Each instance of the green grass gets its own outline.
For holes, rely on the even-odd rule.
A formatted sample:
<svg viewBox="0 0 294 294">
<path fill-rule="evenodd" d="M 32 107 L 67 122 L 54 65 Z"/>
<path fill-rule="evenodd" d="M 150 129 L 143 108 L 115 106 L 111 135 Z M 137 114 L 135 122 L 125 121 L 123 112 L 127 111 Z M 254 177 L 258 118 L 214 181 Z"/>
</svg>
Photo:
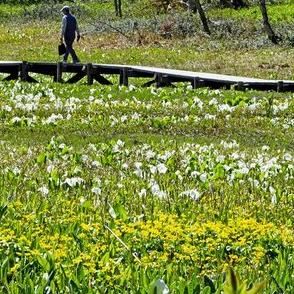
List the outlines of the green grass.
<svg viewBox="0 0 294 294">
<path fill-rule="evenodd" d="M 237 20 L 242 22 L 251 21 L 262 21 L 262 17 L 261 12 L 259 6 L 252 6 L 252 7 L 241 9 L 236 10 L 232 9 L 216 9 L 209 11 L 208 15 L 212 18 L 227 19 Z M 293 2 L 288 4 L 271 4 L 273 5 L 267 4 L 267 8 L 270 21 L 275 24 L 284 23 L 292 23 L 294 19 L 294 6 Z"/>
<path fill-rule="evenodd" d="M 118 35 L 102 35 L 88 34 L 83 37 L 81 42 L 75 46 L 78 54 L 83 62 L 143 65 L 150 65 L 160 67 L 183 69 L 206 72 L 211 72 L 227 74 L 278 79 L 293 79 L 292 68 L 294 66 L 292 57 L 293 49 L 285 46 L 277 47 L 273 46 L 265 47 L 258 49 L 245 49 L 233 47 L 234 45 L 226 44 L 222 41 L 204 38 L 199 39 L 195 38 L 186 41 L 184 46 L 182 40 L 167 41 L 159 40 L 155 46 L 150 44 L 145 46 L 135 47 L 135 37 L 128 39 Z M 0 25 L 0 33 L 1 59 L 6 60 L 49 61 L 55 62 L 59 60 L 57 53 L 57 48 L 59 37 L 59 23 L 54 23 L 49 26 L 46 22 L 38 22 L 29 24 L 17 29 L 12 29 L 13 25 Z M 195 42 L 200 42 L 200 45 L 194 46 Z"/>
<path fill-rule="evenodd" d="M 293 154 L 293 103 L 291 94 L 225 91 L 202 89 L 194 91 L 182 84 L 178 89 L 146 89 L 77 85 L 13 83 L 0 84 L 0 113 L 1 133 L 0 158 L 2 165 L 0 181 L 0 239 L 2 246 L 0 250 L 0 290 L 4 293 L 28 293 L 37 286 L 37 293 L 43 293 L 46 287 L 54 293 L 63 291 L 67 293 L 94 293 L 103 290 L 115 293 L 126 291 L 133 293 L 147 293 L 156 279 L 162 279 L 170 290 L 179 293 L 206 292 L 216 290 L 218 294 L 224 286 L 222 273 L 232 265 L 249 284 L 265 280 L 265 294 L 281 289 L 285 292 L 294 290 L 291 283 L 293 246 L 293 183 L 291 161 Z"/>
</svg>

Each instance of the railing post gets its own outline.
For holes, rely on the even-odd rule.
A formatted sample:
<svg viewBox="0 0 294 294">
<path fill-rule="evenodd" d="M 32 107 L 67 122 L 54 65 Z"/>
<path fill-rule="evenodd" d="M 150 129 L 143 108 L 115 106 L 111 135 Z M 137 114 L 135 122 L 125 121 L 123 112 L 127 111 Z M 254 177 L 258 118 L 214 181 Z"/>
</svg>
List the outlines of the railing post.
<svg viewBox="0 0 294 294">
<path fill-rule="evenodd" d="M 28 79 L 28 66 L 27 61 L 23 61 L 21 65 L 21 70 L 20 75 L 21 81 L 27 81 Z"/>
<path fill-rule="evenodd" d="M 61 81 L 62 83 L 62 76 L 63 68 L 63 64 L 62 62 L 58 62 L 57 65 L 56 80 L 56 82 L 60 83 Z"/>
<path fill-rule="evenodd" d="M 240 91 L 244 91 L 245 87 L 244 88 L 244 83 L 241 81 L 237 83 L 237 90 Z"/>
<path fill-rule="evenodd" d="M 124 68 L 120 70 L 120 75 L 119 84 L 121 85 L 128 86 L 129 83 L 128 78 L 128 68 Z"/>
<path fill-rule="evenodd" d="M 87 66 L 87 83 L 88 85 L 92 85 L 94 80 L 93 75 L 93 67 L 92 63 L 88 63 Z"/>
<path fill-rule="evenodd" d="M 192 88 L 195 89 L 199 88 L 204 85 L 204 81 L 202 80 L 198 77 L 194 77 L 192 81 L 191 82 Z"/>
<path fill-rule="evenodd" d="M 156 87 L 162 87 L 163 81 L 163 74 L 159 73 L 156 74 L 156 80 L 155 78 L 156 82 Z"/>
<path fill-rule="evenodd" d="M 278 81 L 277 86 L 277 92 L 283 92 L 284 88 L 284 82 L 282 81 Z"/>
<path fill-rule="evenodd" d="M 199 88 L 199 81 L 200 83 L 199 77 L 194 77 L 192 82 L 191 85 L 192 83 L 192 88 L 195 89 Z"/>
</svg>

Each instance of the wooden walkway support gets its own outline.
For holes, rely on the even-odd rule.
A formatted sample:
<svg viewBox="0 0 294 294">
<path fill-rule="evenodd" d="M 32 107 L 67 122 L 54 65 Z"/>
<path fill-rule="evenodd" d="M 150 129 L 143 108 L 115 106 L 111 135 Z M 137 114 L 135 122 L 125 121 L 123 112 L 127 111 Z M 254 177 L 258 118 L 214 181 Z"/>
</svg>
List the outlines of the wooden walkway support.
<svg viewBox="0 0 294 294">
<path fill-rule="evenodd" d="M 112 85 L 112 82 L 107 79 L 104 75 L 114 75 L 118 76 L 118 81 L 120 85 L 129 86 L 129 78 L 146 78 L 150 79 L 141 86 L 150 86 L 153 84 L 159 87 L 175 87 L 174 83 L 181 82 L 189 82 L 194 89 L 201 87 L 207 87 L 216 89 L 221 88 L 229 89 L 232 88 L 239 90 L 251 89 L 260 90 L 268 90 L 282 92 L 290 91 L 294 92 L 294 81 L 290 80 L 275 80 L 259 79 L 235 76 L 207 73 L 178 70 L 143 66 L 135 66 L 111 64 L 97 64 L 93 63 L 83 64 L 73 64 L 60 62 L 56 63 L 46 62 L 8 61 L 0 61 L 0 73 L 7 75 L 2 79 L 5 81 L 20 79 L 21 81 L 34 82 L 38 82 L 36 76 L 32 77 L 31 74 L 39 74 L 53 77 L 54 82 L 71 83 L 77 83 L 85 77 L 88 85 L 92 85 L 96 81 L 104 85 Z M 65 81 L 66 74 L 73 74 Z"/>
</svg>

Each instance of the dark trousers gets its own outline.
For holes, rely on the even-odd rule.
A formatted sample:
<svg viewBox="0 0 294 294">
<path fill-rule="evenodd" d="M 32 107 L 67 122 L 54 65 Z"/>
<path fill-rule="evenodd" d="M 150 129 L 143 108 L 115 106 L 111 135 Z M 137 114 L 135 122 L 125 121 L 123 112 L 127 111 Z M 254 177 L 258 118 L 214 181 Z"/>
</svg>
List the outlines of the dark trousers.
<svg viewBox="0 0 294 294">
<path fill-rule="evenodd" d="M 69 54 L 71 55 L 73 62 L 79 62 L 79 59 L 76 54 L 74 49 L 73 48 L 73 44 L 74 40 L 70 39 L 65 39 L 66 50 L 66 54 L 65 52 L 63 59 L 65 61 L 67 61 Z"/>
</svg>

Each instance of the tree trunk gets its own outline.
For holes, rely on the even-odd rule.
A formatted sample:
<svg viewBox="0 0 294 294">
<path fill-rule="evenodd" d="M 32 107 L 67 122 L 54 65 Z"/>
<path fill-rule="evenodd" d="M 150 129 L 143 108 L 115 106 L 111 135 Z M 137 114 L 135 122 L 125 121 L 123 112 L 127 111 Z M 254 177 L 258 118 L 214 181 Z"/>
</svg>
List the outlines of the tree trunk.
<svg viewBox="0 0 294 294">
<path fill-rule="evenodd" d="M 269 40 L 271 40 L 272 43 L 277 44 L 278 42 L 278 38 L 275 34 L 269 22 L 265 0 L 260 0 L 260 7 L 263 19 L 263 25 L 266 32 L 268 36 Z"/>
<path fill-rule="evenodd" d="M 118 16 L 121 17 L 122 17 L 122 4 L 121 0 L 118 0 Z"/>
<path fill-rule="evenodd" d="M 198 11 L 203 27 L 204 31 L 208 34 L 210 35 L 211 33 L 209 28 L 207 19 L 204 11 L 201 5 L 199 0 L 194 0 L 195 2 L 195 6 Z"/>
<path fill-rule="evenodd" d="M 122 7 L 121 0 L 114 0 L 114 4 L 116 16 L 122 17 Z"/>
<path fill-rule="evenodd" d="M 233 6 L 230 0 L 219 0 L 219 4 L 221 7 L 228 8 L 232 8 Z"/>
<path fill-rule="evenodd" d="M 242 1 L 244 0 L 233 0 L 232 3 L 232 5 L 234 8 L 235 9 L 243 8 L 249 6 L 244 2 Z"/>
</svg>

